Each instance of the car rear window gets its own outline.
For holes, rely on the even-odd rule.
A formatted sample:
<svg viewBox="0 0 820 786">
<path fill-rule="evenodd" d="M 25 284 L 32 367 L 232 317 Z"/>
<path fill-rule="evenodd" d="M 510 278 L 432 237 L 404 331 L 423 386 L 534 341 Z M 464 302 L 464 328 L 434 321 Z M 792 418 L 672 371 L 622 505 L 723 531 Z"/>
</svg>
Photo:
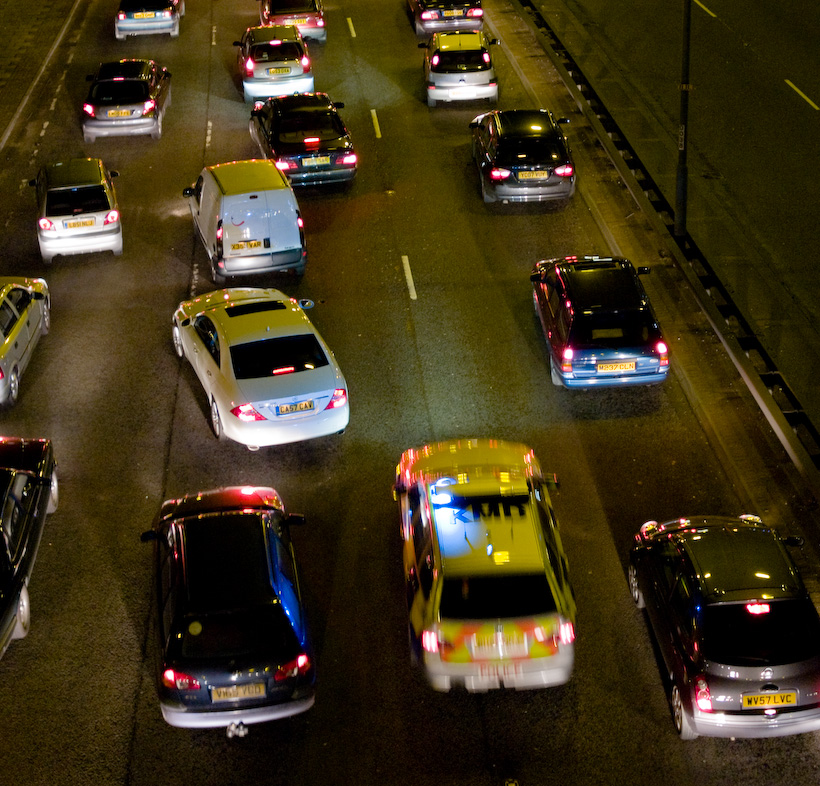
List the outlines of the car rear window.
<svg viewBox="0 0 820 786">
<path fill-rule="evenodd" d="M 557 136 L 553 135 L 548 137 L 507 138 L 500 141 L 496 158 L 496 164 L 507 168 L 525 166 L 557 166 L 567 161 L 567 154 L 563 144 Z"/>
<path fill-rule="evenodd" d="M 138 80 L 123 80 L 121 81 L 104 81 L 95 83 L 92 87 L 90 93 L 90 102 L 96 105 L 115 105 L 143 103 L 149 96 L 149 87 L 146 81 Z"/>
<path fill-rule="evenodd" d="M 330 141 L 345 136 L 345 130 L 337 115 L 331 112 L 324 113 L 316 112 L 286 115 L 282 118 L 278 131 L 278 140 L 283 143 L 303 143 L 306 137 L 314 137 L 321 141 Z"/>
<path fill-rule="evenodd" d="M 172 7 L 170 0 L 121 0 L 120 5 L 120 10 L 128 12 L 147 10 L 157 11 Z"/>
<path fill-rule="evenodd" d="M 302 46 L 296 41 L 283 41 L 277 44 L 272 44 L 268 42 L 262 43 L 255 45 L 251 48 L 250 55 L 254 62 L 259 63 L 290 60 L 299 60 L 304 54 Z"/>
<path fill-rule="evenodd" d="M 659 332 L 654 328 L 654 323 L 647 312 L 637 312 L 615 313 L 604 312 L 578 315 L 573 322 L 569 342 L 575 348 L 619 348 L 647 346 L 659 338 Z"/>
<path fill-rule="evenodd" d="M 763 667 L 798 662 L 820 656 L 820 619 L 809 598 L 772 601 L 757 604 L 753 614 L 746 603 L 718 604 L 706 605 L 703 615 L 703 657 L 724 665 Z"/>
<path fill-rule="evenodd" d="M 494 576 L 448 578 L 443 581 L 440 609 L 441 618 L 460 620 L 482 620 L 539 616 L 557 612 L 556 604 L 545 574 L 517 574 Z"/>
<path fill-rule="evenodd" d="M 271 0 L 269 5 L 271 14 L 301 12 L 316 12 L 316 4 L 310 0 Z"/>
<path fill-rule="evenodd" d="M 447 51 L 438 53 L 439 59 L 436 65 L 431 67 L 434 72 L 444 73 L 471 72 L 485 70 L 489 68 L 489 63 L 485 62 L 483 58 L 484 52 L 481 50 L 462 50 L 460 51 Z"/>
<path fill-rule="evenodd" d="M 272 377 L 279 375 L 312 370 L 328 365 L 329 361 L 323 349 L 313 334 L 302 334 L 235 345 L 231 346 L 231 357 L 235 379 L 255 379 Z"/>
<path fill-rule="evenodd" d="M 108 210 L 110 206 L 107 194 L 102 185 L 93 185 L 74 188 L 51 190 L 47 192 L 46 201 L 46 216 L 65 216 L 76 215 L 81 213 L 103 211 Z"/>
</svg>

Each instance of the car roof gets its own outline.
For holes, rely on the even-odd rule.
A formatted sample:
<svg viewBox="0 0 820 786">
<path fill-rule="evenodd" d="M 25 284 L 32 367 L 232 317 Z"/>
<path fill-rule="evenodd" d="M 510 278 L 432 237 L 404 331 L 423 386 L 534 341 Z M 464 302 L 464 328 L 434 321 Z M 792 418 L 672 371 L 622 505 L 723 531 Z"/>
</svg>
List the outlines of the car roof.
<svg viewBox="0 0 820 786">
<path fill-rule="evenodd" d="M 314 327 L 296 300 L 275 289 L 245 288 L 231 288 L 208 293 L 181 305 L 189 313 L 206 313 L 218 327 L 229 344 L 240 343 L 300 334 L 316 333 Z"/>
<path fill-rule="evenodd" d="M 213 175 L 223 194 L 227 195 L 242 194 L 258 191 L 289 189 L 290 185 L 285 177 L 272 160 L 256 159 L 222 163 L 206 167 Z"/>
<path fill-rule="evenodd" d="M 533 110 L 501 110 L 496 112 L 497 120 L 502 134 L 520 137 L 527 137 L 552 138 L 558 134 L 551 112 L 545 109 L 535 109 Z"/>
<path fill-rule="evenodd" d="M 576 310 L 594 310 L 598 311 L 623 310 L 640 310 L 647 306 L 648 300 L 639 283 L 633 266 L 628 260 L 620 258 L 568 257 L 561 260 L 555 260 L 557 266 L 571 296 Z"/>
<path fill-rule="evenodd" d="M 145 59 L 121 59 L 121 60 L 103 63 L 99 67 L 96 79 L 98 81 L 106 80 L 137 79 L 145 80 L 150 78 L 153 61 Z"/>
<path fill-rule="evenodd" d="M 272 25 L 268 26 L 257 26 L 246 29 L 252 43 L 262 43 L 273 40 L 298 41 L 302 38 L 298 28 L 292 25 Z"/>
<path fill-rule="evenodd" d="M 100 158 L 75 158 L 52 163 L 44 166 L 47 188 L 59 188 L 86 185 L 96 185 L 104 182 L 104 166 Z"/>
<path fill-rule="evenodd" d="M 479 31 L 455 31 L 437 33 L 434 37 L 434 47 L 441 51 L 464 50 L 480 50 L 485 49 L 485 37 L 483 33 Z"/>
<path fill-rule="evenodd" d="M 699 580 L 706 602 L 734 602 L 751 599 L 800 597 L 806 593 L 802 582 L 776 531 L 755 517 L 738 518 L 712 516 L 685 518 L 663 525 L 663 530 L 688 557 Z"/>
</svg>

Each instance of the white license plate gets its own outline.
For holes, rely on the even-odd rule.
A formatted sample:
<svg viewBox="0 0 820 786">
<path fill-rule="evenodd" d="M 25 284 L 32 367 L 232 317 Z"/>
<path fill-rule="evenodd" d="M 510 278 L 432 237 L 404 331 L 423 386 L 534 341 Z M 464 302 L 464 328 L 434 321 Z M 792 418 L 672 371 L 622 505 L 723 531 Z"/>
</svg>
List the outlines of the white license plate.
<svg viewBox="0 0 820 786">
<path fill-rule="evenodd" d="M 108 117 L 127 117 L 131 114 L 130 110 L 109 110 L 107 114 Z"/>
<path fill-rule="evenodd" d="M 503 678 L 507 678 L 523 674 L 523 668 L 521 664 L 517 663 L 483 663 L 479 665 L 479 673 L 481 677 Z"/>
<path fill-rule="evenodd" d="M 291 404 L 278 405 L 276 409 L 276 414 L 279 415 L 291 414 L 296 412 L 309 411 L 314 409 L 314 404 L 313 400 L 308 400 L 299 402 Z"/>
<path fill-rule="evenodd" d="M 242 699 L 263 697 L 266 695 L 265 684 L 262 682 L 254 682 L 245 684 L 222 687 L 216 687 L 212 688 L 211 693 L 212 701 L 217 702 L 238 700 Z"/>
<path fill-rule="evenodd" d="M 476 91 L 474 88 L 462 87 L 451 89 L 450 93 L 452 98 L 464 98 L 462 99 L 475 98 L 476 96 Z"/>
</svg>

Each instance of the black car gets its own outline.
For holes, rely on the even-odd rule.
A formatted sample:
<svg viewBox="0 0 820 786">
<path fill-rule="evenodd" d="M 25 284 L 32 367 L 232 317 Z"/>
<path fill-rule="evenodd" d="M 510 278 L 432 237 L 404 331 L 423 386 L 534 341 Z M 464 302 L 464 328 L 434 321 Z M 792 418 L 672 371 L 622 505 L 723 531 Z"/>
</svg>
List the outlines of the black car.
<svg viewBox="0 0 820 786">
<path fill-rule="evenodd" d="M 661 384 L 667 377 L 669 370 L 668 348 L 639 276 L 650 273 L 648 266 L 635 269 L 628 259 L 572 256 L 537 262 L 531 274 L 535 311 L 541 323 L 546 340 L 553 385 L 570 388 Z"/>
<path fill-rule="evenodd" d="M 471 30 L 476 31 L 482 29 L 484 12 L 481 6 L 481 0 L 408 0 L 408 9 L 413 21 L 416 35 L 431 35 L 437 32 L 446 31 Z"/>
<path fill-rule="evenodd" d="M 158 691 L 163 718 L 172 726 L 191 728 L 227 727 L 228 736 L 245 735 L 246 725 L 288 717 L 308 710 L 314 703 L 315 673 L 289 530 L 289 526 L 303 522 L 303 516 L 286 514 L 282 501 L 273 489 L 264 487 L 226 487 L 164 501 L 151 529 L 142 535 L 142 540 L 155 542 L 156 598 L 156 626 L 159 638 Z"/>
<path fill-rule="evenodd" d="M 264 157 L 275 161 L 277 166 L 288 178 L 293 186 L 353 181 L 356 175 L 358 159 L 349 133 L 337 110 L 344 107 L 343 103 L 333 103 L 324 92 L 274 97 L 253 110 L 249 125 L 250 134 Z"/>
<path fill-rule="evenodd" d="M 576 173 L 569 144 L 559 125 L 569 123 L 569 118 L 556 119 L 548 109 L 534 110 L 495 110 L 478 116 L 468 125 L 472 132 L 472 155 L 478 169 L 481 191 L 485 203 L 500 202 L 532 202 L 553 201 L 566 202 L 574 195 L 576 184 Z"/>
<path fill-rule="evenodd" d="M 0 543 L 0 657 L 5 652 L 11 640 L 23 638 L 27 635 L 30 624 L 30 606 L 27 588 L 44 528 L 46 515 L 56 511 L 58 503 L 58 482 L 52 444 L 49 440 L 0 437 L 0 498 L 2 502 L 0 529 L 2 536 Z"/>
<path fill-rule="evenodd" d="M 784 538 L 754 515 L 737 517 L 713 516 L 686 517 L 660 524 L 654 521 L 646 522 L 635 537 L 628 570 L 630 590 L 638 608 L 645 608 L 663 663 L 675 727 L 683 740 L 702 735 L 722 737 L 771 737 L 820 730 L 820 618 L 786 546 L 802 546 L 802 538 Z"/>
</svg>

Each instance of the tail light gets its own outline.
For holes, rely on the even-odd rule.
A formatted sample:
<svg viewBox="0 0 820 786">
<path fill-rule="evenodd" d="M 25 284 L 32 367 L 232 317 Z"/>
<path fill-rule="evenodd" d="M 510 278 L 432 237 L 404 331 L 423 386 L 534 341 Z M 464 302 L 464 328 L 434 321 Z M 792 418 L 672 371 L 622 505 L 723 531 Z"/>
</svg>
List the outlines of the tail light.
<svg viewBox="0 0 820 786">
<path fill-rule="evenodd" d="M 309 73 L 311 66 L 310 60 L 308 56 L 303 56 L 300 61 L 303 71 L 303 73 Z"/>
<path fill-rule="evenodd" d="M 664 341 L 659 341 L 656 346 L 656 351 L 659 357 L 659 363 L 661 367 L 669 366 L 668 348 Z"/>
<path fill-rule="evenodd" d="M 49 219 L 45 217 L 39 218 L 38 224 L 39 228 L 45 231 L 54 231 L 55 227 L 54 223 Z"/>
<path fill-rule="evenodd" d="M 230 411 L 233 415 L 244 422 L 265 421 L 267 419 L 256 411 L 252 404 L 247 403 L 233 407 Z"/>
<path fill-rule="evenodd" d="M 698 675 L 695 680 L 695 696 L 697 705 L 700 710 L 707 712 L 712 711 L 712 702 L 709 687 L 705 677 L 702 675 Z"/>
<path fill-rule="evenodd" d="M 437 631 L 430 629 L 426 629 L 422 632 L 421 641 L 422 648 L 427 652 L 432 653 L 439 653 L 439 641 Z"/>
<path fill-rule="evenodd" d="M 275 166 L 281 171 L 286 171 L 290 169 L 295 169 L 296 165 L 289 161 L 282 159 L 275 161 Z"/>
<path fill-rule="evenodd" d="M 94 118 L 95 116 L 95 109 L 92 104 L 85 103 L 83 106 L 83 110 L 89 117 Z"/>
<path fill-rule="evenodd" d="M 217 224 L 216 237 L 216 255 L 217 259 L 221 259 L 223 255 L 223 236 L 224 232 L 222 224 L 222 220 L 219 220 Z"/>
<path fill-rule="evenodd" d="M 328 404 L 325 409 L 328 410 L 343 407 L 347 402 L 347 393 L 345 389 L 335 389 L 333 394 Z"/>
<path fill-rule="evenodd" d="M 118 222 L 120 217 L 118 210 L 114 209 L 109 211 L 106 215 L 102 224 L 106 225 L 113 224 Z"/>
<path fill-rule="evenodd" d="M 4 373 L 3 372 L 1 367 L 0 370 L 0 380 L 4 379 L 5 377 Z"/>
<path fill-rule="evenodd" d="M 511 171 L 503 168 L 493 167 L 490 171 L 489 175 L 491 180 L 497 181 L 501 181 L 505 180 L 510 177 Z"/>
<path fill-rule="evenodd" d="M 143 113 L 144 116 L 150 115 L 155 110 L 156 106 L 156 101 L 153 99 L 149 99 L 144 102 Z"/>
<path fill-rule="evenodd" d="M 244 66 L 247 76 L 252 76 L 254 67 L 254 60 L 250 57 L 246 59 Z"/>
<path fill-rule="evenodd" d="M 318 18 L 315 20 L 316 22 L 317 27 L 324 27 L 324 19 L 322 18 Z"/>
<path fill-rule="evenodd" d="M 118 17 L 117 17 L 119 21 L 122 21 L 126 19 L 126 15 L 125 12 L 120 11 L 118 14 Z"/>
<path fill-rule="evenodd" d="M 432 57 L 431 62 L 431 66 L 435 67 L 436 66 L 437 66 L 440 61 L 439 55 L 437 54 Z"/>
<path fill-rule="evenodd" d="M 560 623 L 559 634 L 559 639 L 562 645 L 567 645 L 572 644 L 575 639 L 575 632 L 573 623 L 569 620 L 564 622 Z"/>
<path fill-rule="evenodd" d="M 312 666 L 310 659 L 305 653 L 302 653 L 291 661 L 278 667 L 274 675 L 274 681 L 281 682 L 299 676 L 303 676 L 309 672 Z"/>
<path fill-rule="evenodd" d="M 478 18 L 483 17 L 483 9 L 479 7 L 477 8 L 472 8 L 468 9 L 466 16 L 469 18 Z"/>
<path fill-rule="evenodd" d="M 201 686 L 199 681 L 190 675 L 168 668 L 163 671 L 162 678 L 162 684 L 168 688 L 185 691 L 190 690 L 199 690 Z"/>
<path fill-rule="evenodd" d="M 571 164 L 566 164 L 555 167 L 554 172 L 557 175 L 563 177 L 570 177 L 574 175 L 574 166 Z"/>
<path fill-rule="evenodd" d="M 574 353 L 572 348 L 567 347 L 564 351 L 562 357 L 561 370 L 565 373 L 572 373 L 572 361 Z"/>
<path fill-rule="evenodd" d="M 297 214 L 297 224 L 300 229 L 300 230 L 304 228 L 304 223 L 302 218 L 300 214 Z"/>
<path fill-rule="evenodd" d="M 482 59 L 485 64 L 489 65 L 491 61 L 490 53 L 486 52 L 482 52 Z"/>
<path fill-rule="evenodd" d="M 357 162 L 357 155 L 354 153 L 351 153 L 344 155 L 341 161 L 342 165 L 355 165 Z"/>
<path fill-rule="evenodd" d="M 161 16 L 164 18 L 170 18 L 172 15 L 172 9 L 168 8 L 169 9 L 165 9 L 161 12 Z"/>
<path fill-rule="evenodd" d="M 438 18 L 438 12 L 436 11 L 426 10 L 428 11 L 423 11 L 420 15 L 420 19 L 425 20 L 433 20 Z"/>
</svg>

